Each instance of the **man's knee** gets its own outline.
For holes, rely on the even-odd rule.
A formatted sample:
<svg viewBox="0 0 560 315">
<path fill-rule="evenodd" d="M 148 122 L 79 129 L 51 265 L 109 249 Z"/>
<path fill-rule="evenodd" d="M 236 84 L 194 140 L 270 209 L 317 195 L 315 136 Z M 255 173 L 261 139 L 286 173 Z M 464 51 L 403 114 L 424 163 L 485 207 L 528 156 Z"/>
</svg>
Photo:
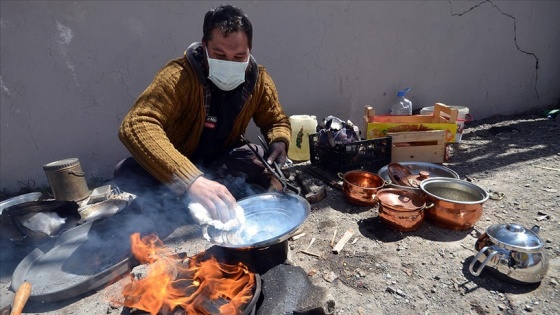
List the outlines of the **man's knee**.
<svg viewBox="0 0 560 315">
<path fill-rule="evenodd" d="M 148 192 L 160 189 L 163 184 L 156 179 L 148 172 L 132 157 L 121 160 L 115 167 L 113 175 L 113 181 L 121 190 L 138 195 L 142 195 Z"/>
</svg>

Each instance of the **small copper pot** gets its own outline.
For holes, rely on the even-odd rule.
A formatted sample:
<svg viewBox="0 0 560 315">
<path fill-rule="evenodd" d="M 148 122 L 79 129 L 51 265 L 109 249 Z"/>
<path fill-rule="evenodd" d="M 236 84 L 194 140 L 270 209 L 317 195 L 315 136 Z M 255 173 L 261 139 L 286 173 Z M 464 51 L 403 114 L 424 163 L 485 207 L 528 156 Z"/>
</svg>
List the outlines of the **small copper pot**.
<svg viewBox="0 0 560 315">
<path fill-rule="evenodd" d="M 368 172 L 366 171 L 357 170 L 353 171 L 349 171 L 343 174 L 339 174 L 339 175 L 343 181 L 343 191 L 347 200 L 355 204 L 365 206 L 372 206 L 376 203 L 374 196 L 378 190 L 384 187 L 385 181 L 379 176 L 373 173 Z"/>
<path fill-rule="evenodd" d="M 428 203 L 434 204 L 426 210 L 426 220 L 435 225 L 446 229 L 455 230 L 466 230 L 473 227 L 483 214 L 483 203 L 489 198 L 489 194 L 485 190 L 474 184 L 463 180 L 439 177 L 441 178 L 435 178 L 427 179 L 421 182 L 420 189 L 425 193 Z"/>
<path fill-rule="evenodd" d="M 426 206 L 423 194 L 412 189 L 392 188 L 386 188 L 378 191 L 376 198 L 379 202 L 379 217 L 382 222 L 389 227 L 395 230 L 405 232 L 417 230 L 421 225 L 424 219 L 424 215 Z"/>
</svg>

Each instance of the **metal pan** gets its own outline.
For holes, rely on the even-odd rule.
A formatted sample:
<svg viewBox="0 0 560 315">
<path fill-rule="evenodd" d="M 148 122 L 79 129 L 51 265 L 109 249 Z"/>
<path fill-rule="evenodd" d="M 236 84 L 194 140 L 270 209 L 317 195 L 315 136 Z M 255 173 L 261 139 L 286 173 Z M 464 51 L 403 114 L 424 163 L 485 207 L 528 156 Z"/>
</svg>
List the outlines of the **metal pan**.
<svg viewBox="0 0 560 315">
<path fill-rule="evenodd" d="M 245 224 L 237 229 L 229 231 L 218 230 L 210 226 L 205 227 L 203 232 L 205 237 L 218 246 L 239 249 L 245 249 L 267 247 L 281 242 L 287 239 L 290 235 L 293 232 L 303 224 L 310 212 L 310 204 L 302 197 L 294 194 L 274 193 L 266 193 L 245 198 L 238 201 L 238 204 L 245 210 Z"/>
<path fill-rule="evenodd" d="M 77 210 L 82 218 L 78 223 L 82 224 L 83 223 L 106 218 L 114 215 L 124 209 L 128 205 L 128 201 L 120 199 L 109 199 L 94 204 L 85 206 Z"/>
<path fill-rule="evenodd" d="M 0 214 L 2 214 L 3 210 L 9 207 L 20 204 L 26 202 L 33 201 L 37 201 L 42 195 L 42 193 L 38 192 L 33 192 L 29 193 L 10 198 L 6 200 L 0 202 Z"/>
<path fill-rule="evenodd" d="M 95 220 L 73 228 L 61 234 L 55 241 L 33 251 L 21 261 L 12 275 L 11 287 L 14 291 L 25 281 L 31 282 L 33 289 L 28 299 L 45 302 L 58 301 L 78 296 L 106 284 L 122 275 L 131 267 L 129 262 L 130 246 L 130 234 L 153 228 L 153 222 L 133 216 L 117 219 L 118 215 L 104 220 Z"/>
</svg>

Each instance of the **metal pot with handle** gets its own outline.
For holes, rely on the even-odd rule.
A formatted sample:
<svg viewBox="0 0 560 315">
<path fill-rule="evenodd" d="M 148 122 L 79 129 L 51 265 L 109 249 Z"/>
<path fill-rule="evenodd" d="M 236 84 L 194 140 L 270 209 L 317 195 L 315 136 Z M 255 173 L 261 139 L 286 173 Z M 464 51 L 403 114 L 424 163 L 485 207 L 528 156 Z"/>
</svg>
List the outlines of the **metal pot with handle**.
<svg viewBox="0 0 560 315">
<path fill-rule="evenodd" d="M 539 227 L 535 226 L 529 230 L 518 224 L 509 223 L 511 224 L 499 224 L 491 226 L 480 236 L 475 245 L 475 248 L 478 252 L 470 264 L 469 269 L 470 273 L 478 277 L 484 268 L 485 268 L 500 278 L 513 282 L 524 283 L 537 283 L 541 281 L 547 273 L 549 265 L 547 256 L 544 250 L 544 243 L 538 235 Z M 477 261 L 481 263 L 475 272 L 474 267 Z"/>
</svg>

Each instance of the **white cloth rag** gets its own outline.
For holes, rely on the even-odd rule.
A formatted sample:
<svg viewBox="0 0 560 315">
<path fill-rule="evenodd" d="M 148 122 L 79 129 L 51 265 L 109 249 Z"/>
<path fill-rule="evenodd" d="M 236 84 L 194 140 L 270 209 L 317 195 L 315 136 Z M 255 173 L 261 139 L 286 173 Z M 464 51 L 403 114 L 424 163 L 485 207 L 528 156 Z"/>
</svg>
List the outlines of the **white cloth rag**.
<svg viewBox="0 0 560 315">
<path fill-rule="evenodd" d="M 218 230 L 229 231 L 237 228 L 245 224 L 245 220 L 244 209 L 240 206 L 236 204 L 235 211 L 235 217 L 224 223 L 220 220 L 213 219 L 207 209 L 199 203 L 195 202 L 191 202 L 188 206 L 191 216 L 196 220 L 199 225 L 211 226 Z"/>
</svg>

